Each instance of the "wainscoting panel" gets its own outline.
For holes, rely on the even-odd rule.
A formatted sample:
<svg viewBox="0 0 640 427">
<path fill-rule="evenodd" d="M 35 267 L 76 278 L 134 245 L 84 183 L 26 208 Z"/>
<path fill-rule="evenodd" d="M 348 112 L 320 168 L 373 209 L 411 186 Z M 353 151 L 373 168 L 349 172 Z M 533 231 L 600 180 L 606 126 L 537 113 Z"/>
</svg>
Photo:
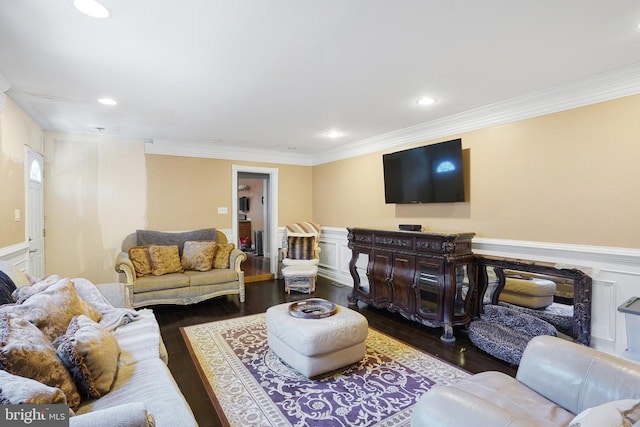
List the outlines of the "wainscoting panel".
<svg viewBox="0 0 640 427">
<path fill-rule="evenodd" d="M 592 346 L 600 350 L 620 356 L 626 348 L 626 337 L 625 316 L 617 311 L 617 307 L 632 296 L 640 296 L 640 250 L 634 249 L 562 244 L 552 243 L 482 238 L 473 238 L 473 253 L 480 254 L 557 263 L 558 267 L 578 268 L 593 277 L 592 314 Z M 347 228 L 323 227 L 320 245 L 327 254 L 321 258 L 319 275 L 348 286 L 353 286 L 353 280 L 348 270 L 351 253 L 347 246 Z M 362 280 L 366 284 L 366 260 L 360 259 L 357 266 Z"/>
<path fill-rule="evenodd" d="M 0 260 L 8 262 L 12 264 L 18 268 L 23 271 L 28 271 L 28 253 L 29 249 L 28 242 L 23 242 L 18 244 L 14 245 L 8 247 L 0 248 Z"/>
</svg>

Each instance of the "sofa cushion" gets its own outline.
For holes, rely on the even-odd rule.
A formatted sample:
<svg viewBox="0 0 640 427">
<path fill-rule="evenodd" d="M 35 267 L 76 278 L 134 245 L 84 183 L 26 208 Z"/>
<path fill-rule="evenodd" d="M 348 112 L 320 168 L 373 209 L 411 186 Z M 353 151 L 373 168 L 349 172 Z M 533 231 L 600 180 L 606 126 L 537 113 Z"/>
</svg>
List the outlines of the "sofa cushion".
<svg viewBox="0 0 640 427">
<path fill-rule="evenodd" d="M 177 245 L 168 246 L 150 245 L 148 250 L 150 255 L 152 266 L 152 275 L 158 276 L 170 273 L 175 273 L 182 272 L 183 270 L 180 259 L 178 247 Z"/>
<path fill-rule="evenodd" d="M 181 260 L 182 265 L 185 270 L 206 271 L 213 269 L 213 262 L 215 254 L 217 250 L 217 243 L 212 241 L 189 241 L 185 242 Z"/>
<path fill-rule="evenodd" d="M 149 251 L 149 245 L 145 246 L 136 246 L 129 249 L 128 254 L 131 261 L 134 267 L 137 277 L 149 275 L 152 273 L 152 264 Z"/>
<path fill-rule="evenodd" d="M 167 359 L 167 355 L 161 353 L 161 338 L 159 326 L 151 309 L 142 309 L 138 310 L 139 316 L 136 321 L 130 323 L 113 331 L 113 336 L 117 341 L 121 351 L 118 363 L 120 367 L 140 361 L 149 358 L 163 358 Z"/>
<path fill-rule="evenodd" d="M 26 320 L 6 313 L 0 313 L 0 369 L 5 370 L 13 374 L 33 379 L 49 386 L 61 389 L 65 395 L 67 403 L 72 409 L 76 408 L 80 401 L 80 395 L 70 375 L 58 357 L 54 348 L 38 328 Z"/>
<path fill-rule="evenodd" d="M 189 277 L 182 273 L 172 273 L 159 276 L 146 276 L 137 279 L 134 286 L 134 294 L 154 291 L 158 290 L 171 289 L 189 286 Z"/>
<path fill-rule="evenodd" d="M 158 357 L 141 360 L 136 363 L 120 367 L 119 372 L 111 392 L 96 400 L 83 403 L 75 413 L 79 415 L 89 412 L 96 411 L 135 401 L 144 402 L 148 412 L 154 416 L 158 425 L 173 426 L 195 426 L 193 414 L 171 374 L 168 368 Z"/>
<path fill-rule="evenodd" d="M 70 322 L 73 317 L 83 314 L 97 322 L 101 320 L 101 314 L 78 295 L 72 281 L 66 278 L 60 280 L 31 296 L 21 304 L 10 306 L 5 306 L 8 311 L 30 322 L 39 328 L 48 340 L 52 341 L 65 333 Z"/>
<path fill-rule="evenodd" d="M 227 244 L 218 244 L 218 246 L 214 257 L 213 264 L 214 268 L 219 269 L 224 269 L 229 268 L 230 253 L 235 249 L 235 244 L 231 243 Z"/>
<path fill-rule="evenodd" d="M 177 245 L 179 250 L 180 255 L 182 254 L 184 242 L 189 241 L 217 241 L 217 233 L 215 228 L 206 228 L 208 229 L 203 229 L 181 232 L 168 232 L 149 230 L 136 230 L 137 244 L 139 246 L 155 244 L 155 245 L 166 246 Z"/>
<path fill-rule="evenodd" d="M 205 272 L 186 271 L 184 274 L 188 277 L 190 286 L 194 286 L 211 285 L 215 284 L 233 282 L 238 280 L 238 274 L 235 270 L 227 268 L 228 269 L 215 269 Z M 237 289 L 237 284 L 235 286 Z"/>
<path fill-rule="evenodd" d="M 0 370 L 0 384 L 3 384 L 0 388 L 0 404 L 66 404 L 66 398 L 61 389 L 54 387 L 48 386 L 38 381 L 28 378 L 12 374 L 4 370 Z"/>
<path fill-rule="evenodd" d="M 80 393 L 90 399 L 99 398 L 110 390 L 117 372 L 120 349 L 116 340 L 110 332 L 84 315 L 73 317 L 66 332 L 53 343 L 57 348 L 57 354 L 73 378 Z"/>
</svg>

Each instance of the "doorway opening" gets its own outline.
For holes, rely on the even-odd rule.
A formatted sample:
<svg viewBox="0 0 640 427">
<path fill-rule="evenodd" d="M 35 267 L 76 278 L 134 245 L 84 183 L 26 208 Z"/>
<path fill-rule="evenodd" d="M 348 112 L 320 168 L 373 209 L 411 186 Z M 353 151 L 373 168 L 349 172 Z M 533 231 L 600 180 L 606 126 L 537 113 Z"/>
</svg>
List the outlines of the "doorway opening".
<svg viewBox="0 0 640 427">
<path fill-rule="evenodd" d="M 232 194 L 237 195 L 232 201 L 232 231 L 234 244 L 248 255 L 248 259 L 242 264 L 242 268 L 245 273 L 245 283 L 272 279 L 277 269 L 277 185 L 278 169 L 252 167 L 233 165 Z"/>
</svg>

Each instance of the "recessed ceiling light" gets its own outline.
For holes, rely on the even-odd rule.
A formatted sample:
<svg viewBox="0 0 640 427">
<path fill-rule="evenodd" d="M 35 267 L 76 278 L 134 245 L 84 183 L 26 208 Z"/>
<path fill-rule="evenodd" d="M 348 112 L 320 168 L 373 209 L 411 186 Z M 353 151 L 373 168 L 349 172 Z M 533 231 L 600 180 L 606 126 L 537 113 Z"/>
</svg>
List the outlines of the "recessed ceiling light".
<svg viewBox="0 0 640 427">
<path fill-rule="evenodd" d="M 109 11 L 101 4 L 94 0 L 74 0 L 74 5 L 79 11 L 88 16 L 101 19 L 107 18 L 109 15 Z"/>
<path fill-rule="evenodd" d="M 430 105 L 436 102 L 436 99 L 434 98 L 428 97 L 424 97 L 418 100 L 417 99 L 417 104 L 422 105 Z"/>
<path fill-rule="evenodd" d="M 112 106 L 117 105 L 117 102 L 114 100 L 110 98 L 101 98 L 97 100 L 102 104 Z"/>
<path fill-rule="evenodd" d="M 339 131 L 335 130 L 333 130 L 326 133 L 324 135 L 330 138 L 337 138 L 343 136 L 343 133 Z"/>
</svg>

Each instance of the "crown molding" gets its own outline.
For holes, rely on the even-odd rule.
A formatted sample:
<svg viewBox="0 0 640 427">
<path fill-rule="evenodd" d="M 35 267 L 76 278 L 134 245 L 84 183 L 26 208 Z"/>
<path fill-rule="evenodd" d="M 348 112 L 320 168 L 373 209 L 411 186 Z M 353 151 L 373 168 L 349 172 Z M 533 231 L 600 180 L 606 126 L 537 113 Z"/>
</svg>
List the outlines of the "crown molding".
<svg viewBox="0 0 640 427">
<path fill-rule="evenodd" d="M 145 154 L 151 154 L 206 158 L 210 158 L 232 160 L 251 161 L 265 163 L 288 164 L 306 166 L 312 166 L 312 160 L 310 156 L 290 153 L 284 153 L 271 150 L 250 149 L 234 147 L 211 143 L 195 142 L 187 142 L 159 139 L 154 139 L 145 143 Z"/>
<path fill-rule="evenodd" d="M 628 66 L 522 96 L 499 102 L 458 114 L 390 132 L 337 147 L 315 155 L 304 155 L 267 150 L 240 148 L 209 143 L 175 141 L 158 139 L 145 143 L 145 153 L 155 154 L 251 161 L 263 163 L 289 164 L 305 166 L 312 166 L 406 146 L 472 131 L 576 108 L 640 93 L 640 62 Z"/>
<path fill-rule="evenodd" d="M 519 97 L 496 103 L 458 114 L 365 139 L 314 155 L 312 163 L 316 165 L 400 147 L 406 145 L 423 142 L 499 125 L 580 107 L 640 93 L 640 62 L 625 67 Z"/>
</svg>

